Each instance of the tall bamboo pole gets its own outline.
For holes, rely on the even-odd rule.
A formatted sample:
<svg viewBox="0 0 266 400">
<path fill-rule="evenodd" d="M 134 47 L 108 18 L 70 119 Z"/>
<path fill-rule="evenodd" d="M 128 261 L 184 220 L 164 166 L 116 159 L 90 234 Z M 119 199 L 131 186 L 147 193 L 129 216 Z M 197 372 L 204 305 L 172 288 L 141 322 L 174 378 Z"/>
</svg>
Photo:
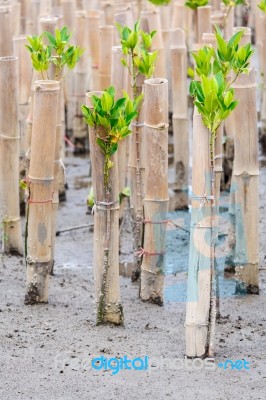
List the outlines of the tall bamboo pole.
<svg viewBox="0 0 266 400">
<path fill-rule="evenodd" d="M 10 6 L 1 6 L 0 9 L 0 57 L 9 56 L 13 55 L 12 36 L 12 10 Z"/>
<path fill-rule="evenodd" d="M 95 10 L 88 12 L 88 35 L 89 51 L 91 59 L 91 77 L 90 86 L 94 92 L 99 89 L 99 60 L 100 54 L 99 56 L 100 38 L 100 27 L 103 21 L 103 17 L 100 11 Z"/>
<path fill-rule="evenodd" d="M 235 153 L 232 184 L 231 189 L 231 202 L 230 206 L 231 228 L 230 236 L 231 252 L 231 261 L 236 268 L 236 293 L 243 293 L 259 294 L 259 288 L 258 272 L 259 266 L 259 235 L 258 231 L 259 219 L 259 207 L 258 202 L 259 180 L 258 141 L 257 122 L 256 99 L 256 78 L 254 69 L 252 69 L 249 75 L 240 75 L 237 79 L 234 85 L 236 99 L 241 103 L 241 107 L 237 107 L 234 111 L 234 117 L 237 122 L 234 139 L 235 143 Z"/>
<path fill-rule="evenodd" d="M 18 122 L 18 61 L 17 57 L 1 57 L 0 60 L 0 196 L 1 212 L 3 224 L 3 235 L 2 246 L 5 253 L 17 253 L 22 255 L 23 251 L 21 232 L 21 225 L 19 205 L 19 163 L 20 141 Z"/>
<path fill-rule="evenodd" d="M 189 133 L 188 112 L 187 89 L 187 49 L 184 34 L 183 36 L 183 40 L 171 47 L 172 80 L 173 88 L 172 92 L 173 114 L 172 118 L 173 122 L 174 150 L 174 162 L 175 176 L 174 187 L 176 200 L 175 203 L 177 209 L 188 208 L 188 181 L 189 159 Z"/>
<path fill-rule="evenodd" d="M 186 355 L 189 357 L 203 357 L 207 354 L 213 356 L 213 342 L 210 341 L 210 320 L 212 315 L 211 304 L 214 304 L 211 294 L 213 276 L 214 254 L 214 247 L 212 242 L 214 225 L 218 219 L 213 219 L 215 209 L 213 208 L 214 194 L 213 186 L 214 180 L 211 168 L 210 143 L 210 133 L 203 124 L 201 116 L 195 108 L 193 120 L 193 145 L 192 149 L 193 153 L 192 178 L 192 203 L 191 226 L 188 278 L 187 304 L 186 311 Z"/>
<path fill-rule="evenodd" d="M 108 322 L 117 325 L 123 324 L 123 311 L 120 299 L 119 274 L 119 204 L 118 167 L 117 152 L 112 157 L 113 167 L 109 170 L 108 181 L 107 183 L 104 168 L 106 160 L 104 155 L 96 141 L 97 136 L 105 137 L 106 133 L 101 127 L 97 127 L 93 128 L 89 127 L 89 136 L 91 152 L 92 172 L 92 178 L 95 202 L 94 223 L 94 277 L 96 294 L 97 316 L 97 324 Z M 86 94 L 86 103 L 88 107 L 93 108 L 91 102 L 91 96 L 95 94 L 100 97 L 103 92 L 90 92 Z"/>
<path fill-rule="evenodd" d="M 13 37 L 14 56 L 18 57 L 19 95 L 19 102 L 18 115 L 19 125 L 20 147 L 20 178 L 23 179 L 25 178 L 25 164 L 24 160 L 25 154 L 29 147 L 26 139 L 27 133 L 27 126 L 26 122 L 30 107 L 29 101 L 32 75 L 32 67 L 31 60 L 29 56 L 26 48 L 27 40 L 26 36 L 22 35 L 23 36 Z M 25 205 L 24 190 L 20 189 L 20 210 L 24 213 L 25 209 Z"/>
<path fill-rule="evenodd" d="M 168 81 L 164 79 L 157 78 L 145 80 L 144 91 L 145 97 L 144 110 L 145 132 L 145 140 L 146 144 L 145 149 L 146 162 L 145 179 L 145 194 L 144 207 L 145 221 L 143 258 L 141 268 L 141 281 L 140 296 L 142 300 L 152 302 L 159 305 L 163 304 L 164 271 L 165 253 L 166 247 L 165 236 L 166 228 L 165 224 L 169 201 L 168 192 Z"/>
<path fill-rule="evenodd" d="M 202 37 L 203 33 L 210 33 L 212 32 L 211 19 L 211 8 L 212 7 L 208 6 L 197 7 L 197 33 L 198 43 L 202 43 Z"/>
<path fill-rule="evenodd" d="M 25 304 L 32 304 L 46 302 L 48 301 L 48 283 L 49 277 L 52 267 L 51 242 L 52 204 L 54 181 L 54 161 L 56 138 L 56 129 L 57 117 L 56 113 L 58 105 L 60 87 L 59 82 L 46 80 L 47 81 L 36 81 L 34 89 L 33 122 L 30 165 L 28 180 L 29 194 L 27 216 L 26 245 L 27 281 L 25 300 Z"/>
<path fill-rule="evenodd" d="M 86 143 L 88 136 L 88 130 L 86 125 L 83 120 L 83 116 L 81 112 L 81 105 L 85 103 L 85 94 L 87 89 L 88 79 L 88 46 L 87 42 L 88 22 L 87 12 L 84 10 L 77 10 L 76 13 L 76 44 L 85 50 L 83 55 L 76 67 L 74 71 L 74 105 L 73 133 L 75 149 L 75 153 L 84 153 L 86 150 Z"/>
<path fill-rule="evenodd" d="M 114 44 L 114 27 L 111 25 L 105 25 L 100 27 L 99 35 L 99 90 L 103 90 L 108 88 L 111 83 L 111 68 L 112 52 L 112 48 Z"/>
</svg>

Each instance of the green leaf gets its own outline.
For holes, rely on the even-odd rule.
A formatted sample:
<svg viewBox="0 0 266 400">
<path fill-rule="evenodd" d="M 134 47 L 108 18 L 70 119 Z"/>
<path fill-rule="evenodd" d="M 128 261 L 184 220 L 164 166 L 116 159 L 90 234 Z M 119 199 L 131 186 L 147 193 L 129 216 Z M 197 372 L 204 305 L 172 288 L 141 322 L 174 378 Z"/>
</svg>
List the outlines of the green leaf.
<svg viewBox="0 0 266 400">
<path fill-rule="evenodd" d="M 111 95 L 106 91 L 102 94 L 101 101 L 102 108 L 104 111 L 108 113 L 111 109 L 113 105 L 113 99 Z"/>
</svg>

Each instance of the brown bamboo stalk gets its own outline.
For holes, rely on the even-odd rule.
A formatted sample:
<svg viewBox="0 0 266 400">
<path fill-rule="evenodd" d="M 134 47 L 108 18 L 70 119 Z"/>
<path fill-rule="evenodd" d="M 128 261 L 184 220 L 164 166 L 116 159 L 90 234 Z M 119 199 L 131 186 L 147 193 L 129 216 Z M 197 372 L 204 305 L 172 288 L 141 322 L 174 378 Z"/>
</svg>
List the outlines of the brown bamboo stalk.
<svg viewBox="0 0 266 400">
<path fill-rule="evenodd" d="M 119 274 L 119 201 L 118 178 L 118 169 L 117 152 L 112 156 L 113 166 L 109 171 L 108 182 L 106 186 L 104 172 L 105 156 L 96 141 L 97 136 L 105 137 L 106 133 L 101 127 L 90 128 L 89 127 L 89 135 L 91 152 L 92 174 L 92 178 L 95 201 L 94 224 L 94 277 L 96 297 L 97 313 L 97 324 L 108 322 L 117 325 L 123 324 L 123 311 L 120 299 Z M 86 102 L 88 107 L 92 108 L 91 97 L 94 94 L 101 96 L 102 92 L 89 92 L 86 96 Z"/>
<path fill-rule="evenodd" d="M 114 27 L 111 25 L 105 25 L 100 27 L 99 35 L 99 90 L 103 90 L 108 88 L 111 83 L 111 68 L 112 52 L 112 48 L 114 44 Z"/>
<path fill-rule="evenodd" d="M 211 16 L 211 8 L 212 7 L 208 6 L 197 7 L 197 41 L 198 43 L 202 43 L 202 37 L 203 33 L 212 33 Z"/>
<path fill-rule="evenodd" d="M 26 139 L 27 135 L 27 125 L 26 121 L 29 113 L 30 107 L 29 101 L 32 75 L 32 67 L 31 60 L 29 56 L 26 48 L 27 40 L 26 36 L 22 35 L 23 36 L 14 37 L 13 40 L 14 55 L 18 58 L 18 65 L 19 87 L 19 101 L 18 115 L 19 125 L 20 147 L 20 179 L 24 179 L 26 171 L 25 170 L 25 164 L 24 160 L 25 154 L 29 147 L 29 144 Z M 25 209 L 25 201 L 24 190 L 20 188 L 20 207 L 22 213 Z"/>
<path fill-rule="evenodd" d="M 140 296 L 142 300 L 152 302 L 159 305 L 163 305 L 164 270 L 166 243 L 165 239 L 166 226 L 164 222 L 167 214 L 169 201 L 168 192 L 168 80 L 156 78 L 145 81 L 144 91 L 145 95 L 144 111 L 145 131 L 145 139 L 146 143 L 145 150 L 146 161 L 145 174 L 145 192 L 144 209 L 145 219 L 144 242 L 143 258 L 141 266 L 141 281 Z"/>
<path fill-rule="evenodd" d="M 8 254 L 12 253 L 23 254 L 23 249 L 21 231 L 21 225 L 19 205 L 19 162 L 20 140 L 18 122 L 18 59 L 15 57 L 1 57 L 0 60 L 0 197 L 0 203 L 2 210 L 1 214 L 3 223 L 3 240 L 2 245 L 4 252 Z"/>
<path fill-rule="evenodd" d="M 236 99 L 238 99 L 240 104 L 234 111 L 234 117 L 237 122 L 234 139 L 235 145 L 235 153 L 233 175 L 231 191 L 232 193 L 232 201 L 230 205 L 230 212 L 232 225 L 230 234 L 231 238 L 231 259 L 236 270 L 236 292 L 244 293 L 259 294 L 259 288 L 258 272 L 259 266 L 259 235 L 258 231 L 259 217 L 258 193 L 259 187 L 258 135 L 257 126 L 256 97 L 256 78 L 254 69 L 252 69 L 249 75 L 240 75 L 237 79 L 234 85 Z"/>
<path fill-rule="evenodd" d="M 193 141 L 192 188 L 192 204 L 191 227 L 188 278 L 187 302 L 186 313 L 186 355 L 189 357 L 203 357 L 207 354 L 212 355 L 213 343 L 209 343 L 209 322 L 211 314 L 211 306 L 212 266 L 214 262 L 214 253 L 212 244 L 210 238 L 213 238 L 212 228 L 214 228 L 212 218 L 213 214 L 212 207 L 213 198 L 210 147 L 210 133 L 203 124 L 201 116 L 195 108 L 193 120 Z"/>
<path fill-rule="evenodd" d="M 1 6 L 0 9 L 0 57 L 9 56 L 13 55 L 12 36 L 12 8 L 9 6 Z"/>
<path fill-rule="evenodd" d="M 81 58 L 77 64 L 74 71 L 74 108 L 73 131 L 75 150 L 76 153 L 82 153 L 86 151 L 86 143 L 88 136 L 88 130 L 83 118 L 81 111 L 81 105 L 85 103 L 85 94 L 87 89 L 88 79 L 88 45 L 87 41 L 88 27 L 88 19 L 86 10 L 77 10 L 76 13 L 76 44 L 85 50 Z"/>
<path fill-rule="evenodd" d="M 48 283 L 49 277 L 52 267 L 51 244 L 52 201 L 54 186 L 54 162 L 56 138 L 56 128 L 57 118 L 56 111 L 58 106 L 60 85 L 59 82 L 46 80 L 47 81 L 36 81 L 35 86 L 33 113 L 33 123 L 31 147 L 30 169 L 29 170 L 28 183 L 30 195 L 28 200 L 27 223 L 27 252 L 26 256 L 27 270 L 27 283 L 25 299 L 25 304 L 32 304 L 46 302 L 48 301 Z"/>
<path fill-rule="evenodd" d="M 189 135 L 188 112 L 187 89 L 187 48 L 184 41 L 182 44 L 173 46 L 171 48 L 172 81 L 173 87 L 172 93 L 173 113 L 173 125 L 174 147 L 174 162 L 175 176 L 174 187 L 176 200 L 175 203 L 177 209 L 188 208 L 188 181 L 189 159 Z"/>
<path fill-rule="evenodd" d="M 99 50 L 100 44 L 99 40 L 100 36 L 100 27 L 103 21 L 103 16 L 100 11 L 93 10 L 95 11 L 88 12 L 88 34 L 89 52 L 91 59 L 91 77 L 90 86 L 92 89 L 94 91 L 99 89 Z"/>
</svg>

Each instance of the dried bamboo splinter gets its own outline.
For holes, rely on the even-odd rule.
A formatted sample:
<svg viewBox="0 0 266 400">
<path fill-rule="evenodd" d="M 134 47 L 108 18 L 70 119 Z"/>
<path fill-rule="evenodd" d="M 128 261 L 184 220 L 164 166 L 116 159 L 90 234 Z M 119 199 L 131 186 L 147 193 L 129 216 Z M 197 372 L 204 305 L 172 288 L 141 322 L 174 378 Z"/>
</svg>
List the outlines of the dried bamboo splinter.
<svg viewBox="0 0 266 400">
<path fill-rule="evenodd" d="M 1 219 L 3 222 L 3 250 L 7 253 L 14 253 L 23 254 L 23 249 L 21 231 L 21 225 L 19 205 L 19 163 L 20 141 L 18 121 L 18 61 L 17 57 L 1 57 L 0 60 L 0 197 Z"/>
<path fill-rule="evenodd" d="M 168 195 L 168 80 L 157 78 L 145 80 L 145 94 L 144 113 L 145 129 L 144 133 L 146 142 L 145 151 L 146 168 L 145 169 L 145 189 L 144 212 L 145 216 L 144 247 L 142 251 L 143 258 L 141 268 L 141 281 L 140 296 L 143 301 L 150 301 L 159 305 L 163 304 L 164 269 L 165 253 L 165 235 L 166 227 L 165 223 L 169 200 Z"/>
<path fill-rule="evenodd" d="M 57 118 L 56 111 L 58 106 L 60 85 L 58 81 L 36 81 L 34 89 L 33 122 L 32 130 L 31 151 L 30 166 L 28 180 L 29 193 L 28 208 L 27 214 L 28 218 L 26 236 L 27 236 L 26 243 L 27 283 L 25 300 L 25 304 L 32 304 L 46 302 L 48 301 L 48 281 L 52 266 L 51 243 L 52 207 L 52 203 L 54 183 L 54 162 L 56 138 L 56 130 Z"/>
<path fill-rule="evenodd" d="M 118 178 L 118 171 L 117 152 L 111 157 L 114 166 L 109 170 L 108 181 L 108 185 L 105 184 L 104 166 L 105 162 L 105 156 L 96 141 L 97 136 L 105 137 L 106 133 L 102 127 L 93 128 L 89 126 L 89 136 L 91 153 L 92 173 L 92 178 L 95 202 L 94 223 L 94 276 L 96 296 L 97 314 L 97 324 L 106 323 L 108 322 L 117 325 L 123 324 L 123 311 L 120 299 L 119 274 L 119 201 Z M 94 94 L 101 98 L 102 92 L 90 92 L 86 94 L 86 102 L 88 107 L 92 108 L 91 97 Z"/>
</svg>

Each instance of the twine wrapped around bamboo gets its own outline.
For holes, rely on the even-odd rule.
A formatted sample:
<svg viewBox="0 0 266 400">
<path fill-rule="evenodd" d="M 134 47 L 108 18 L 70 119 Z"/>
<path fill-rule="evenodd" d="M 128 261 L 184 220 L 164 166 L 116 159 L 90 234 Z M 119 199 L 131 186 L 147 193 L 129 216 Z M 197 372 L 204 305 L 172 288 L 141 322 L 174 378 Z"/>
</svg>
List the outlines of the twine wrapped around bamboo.
<svg viewBox="0 0 266 400">
<path fill-rule="evenodd" d="M 1 6 L 0 9 L 0 57 L 9 56 L 13 55 L 12 36 L 12 8 L 9 6 Z"/>
<path fill-rule="evenodd" d="M 112 52 L 112 48 L 114 44 L 114 27 L 111 25 L 105 25 L 100 27 L 99 35 L 99 90 L 105 90 L 110 86 L 111 82 L 111 72 Z"/>
<path fill-rule="evenodd" d="M 8 254 L 15 253 L 22 255 L 23 251 L 21 232 L 21 225 L 19 205 L 19 163 L 20 141 L 18 121 L 18 61 L 17 57 L 1 57 L 0 60 L 0 202 L 1 220 L 3 223 L 3 240 L 2 245 L 4 252 Z"/>
<path fill-rule="evenodd" d="M 85 103 L 85 94 L 87 89 L 88 77 L 88 46 L 87 41 L 88 25 L 88 21 L 87 12 L 84 10 L 77 10 L 76 13 L 76 44 L 86 50 L 77 64 L 74 71 L 74 110 L 73 129 L 73 133 L 75 149 L 75 153 L 84 153 L 86 150 L 86 143 L 88 136 L 88 131 L 87 126 L 83 120 L 83 116 L 81 112 L 81 105 Z"/>
<path fill-rule="evenodd" d="M 60 84 L 56 81 L 45 80 L 45 81 L 35 81 L 35 87 L 33 111 L 33 121 L 30 166 L 28 180 L 29 194 L 27 215 L 26 244 L 27 282 L 25 300 L 25 304 L 32 304 L 46 302 L 48 301 L 48 282 L 52 267 L 51 244 L 52 204 L 54 185 L 54 162 L 56 139 L 56 131 L 57 117 L 56 112 L 58 107 Z"/>
<path fill-rule="evenodd" d="M 214 343 L 209 340 L 210 336 L 213 336 L 213 332 L 210 332 L 210 318 L 215 310 L 211 310 L 211 306 L 216 304 L 211 294 L 213 288 L 214 244 L 212 241 L 215 236 L 213 231 L 216 229 L 217 218 L 215 218 L 214 198 L 213 189 L 214 178 L 211 168 L 210 145 L 210 133 L 203 124 L 201 116 L 195 108 L 193 119 L 193 141 L 192 150 L 193 154 L 192 177 L 192 209 L 191 218 L 188 277 L 186 316 L 186 355 L 189 357 L 203 357 L 207 354 L 211 356 Z"/>
<path fill-rule="evenodd" d="M 249 75 L 240 75 L 234 84 L 235 96 L 240 103 L 234 111 L 234 117 L 237 122 L 234 135 L 235 149 L 234 167 L 231 188 L 231 201 L 229 210 L 231 223 L 229 238 L 230 252 L 226 261 L 227 265 L 235 266 L 236 274 L 236 293 L 243 293 L 259 294 L 259 288 L 258 272 L 259 266 L 259 235 L 258 231 L 259 221 L 259 206 L 258 202 L 259 178 L 258 143 L 256 99 L 256 78 L 255 71 L 253 68 Z"/>
<path fill-rule="evenodd" d="M 184 41 L 178 45 L 171 46 L 172 81 L 173 87 L 172 93 L 173 113 L 172 119 L 173 123 L 174 149 L 174 154 L 175 176 L 174 187 L 176 200 L 175 201 L 175 206 L 177 209 L 188 208 L 188 181 L 189 159 L 189 135 L 188 112 L 187 89 L 187 49 L 184 36 L 183 37 Z"/>
<path fill-rule="evenodd" d="M 95 201 L 94 212 L 94 276 L 96 297 L 97 315 L 97 324 L 106 323 L 108 322 L 117 325 L 123 324 L 123 311 L 120 299 L 119 274 L 119 201 L 118 178 L 118 167 L 117 152 L 111 158 L 113 165 L 109 172 L 107 185 L 105 182 L 104 168 L 105 162 L 105 156 L 96 141 L 97 136 L 103 137 L 107 134 L 102 127 L 89 128 L 89 136 L 91 152 L 92 174 L 93 189 Z M 92 108 L 91 97 L 94 94 L 101 98 L 102 92 L 90 92 L 86 94 L 86 103 L 88 107 Z"/>
<path fill-rule="evenodd" d="M 146 80 L 144 88 L 145 97 L 144 110 L 145 132 L 145 157 L 146 161 L 145 174 L 145 189 L 144 212 L 145 216 L 144 245 L 142 252 L 143 257 L 141 267 L 141 281 L 140 296 L 142 300 L 152 302 L 159 305 L 163 305 L 164 268 L 166 245 L 165 237 L 166 231 L 166 227 L 165 223 L 169 200 L 168 195 L 168 81 L 164 79 L 156 78 Z"/>
</svg>

